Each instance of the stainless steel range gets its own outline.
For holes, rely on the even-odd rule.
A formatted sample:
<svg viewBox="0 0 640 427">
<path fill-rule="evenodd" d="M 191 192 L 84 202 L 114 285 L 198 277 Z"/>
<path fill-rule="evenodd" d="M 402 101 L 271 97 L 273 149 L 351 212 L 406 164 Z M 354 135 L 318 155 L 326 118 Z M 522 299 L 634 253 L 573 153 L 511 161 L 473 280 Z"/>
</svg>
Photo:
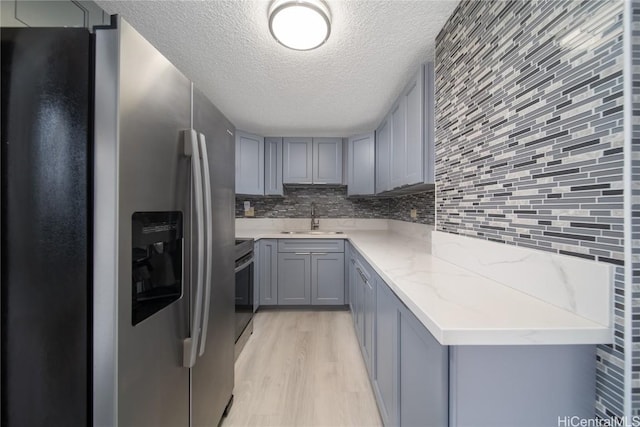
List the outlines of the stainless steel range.
<svg viewBox="0 0 640 427">
<path fill-rule="evenodd" d="M 235 337 L 236 341 L 235 348 L 235 357 L 237 358 L 253 331 L 254 295 L 254 256 L 253 252 L 254 244 L 254 239 L 237 239 L 235 249 Z"/>
</svg>

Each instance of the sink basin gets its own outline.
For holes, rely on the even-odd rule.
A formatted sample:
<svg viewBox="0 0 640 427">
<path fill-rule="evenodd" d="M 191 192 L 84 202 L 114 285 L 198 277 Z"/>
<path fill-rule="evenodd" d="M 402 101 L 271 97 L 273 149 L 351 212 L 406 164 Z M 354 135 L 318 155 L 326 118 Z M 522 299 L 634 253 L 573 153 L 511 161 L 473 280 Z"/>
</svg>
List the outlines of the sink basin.
<svg viewBox="0 0 640 427">
<path fill-rule="evenodd" d="M 319 231 L 315 230 L 313 231 L 310 230 L 306 231 L 282 231 L 281 234 L 300 234 L 321 235 L 331 235 L 344 234 L 344 232 L 340 231 Z"/>
</svg>

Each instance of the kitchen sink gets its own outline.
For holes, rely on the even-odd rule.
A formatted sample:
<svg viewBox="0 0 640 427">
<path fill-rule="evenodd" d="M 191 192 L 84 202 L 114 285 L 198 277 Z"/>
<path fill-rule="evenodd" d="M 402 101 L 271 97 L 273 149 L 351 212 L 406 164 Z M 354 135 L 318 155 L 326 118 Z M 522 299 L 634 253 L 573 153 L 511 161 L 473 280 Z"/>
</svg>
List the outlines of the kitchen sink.
<svg viewBox="0 0 640 427">
<path fill-rule="evenodd" d="M 321 231 L 313 230 L 315 231 L 308 230 L 306 231 L 282 231 L 281 234 L 299 234 L 320 235 L 331 235 L 344 234 L 344 232 L 340 231 Z"/>
</svg>

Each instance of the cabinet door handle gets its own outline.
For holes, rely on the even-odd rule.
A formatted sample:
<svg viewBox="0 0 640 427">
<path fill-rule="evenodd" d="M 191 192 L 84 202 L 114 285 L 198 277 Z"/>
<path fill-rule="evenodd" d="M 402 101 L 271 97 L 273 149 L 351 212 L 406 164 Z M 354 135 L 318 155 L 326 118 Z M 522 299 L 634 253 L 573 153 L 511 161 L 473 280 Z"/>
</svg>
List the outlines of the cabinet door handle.
<svg viewBox="0 0 640 427">
<path fill-rule="evenodd" d="M 314 252 L 311 254 L 316 255 L 327 255 L 329 254 L 325 252 L 325 253 Z"/>
<path fill-rule="evenodd" d="M 295 255 L 309 255 L 312 253 L 308 252 L 296 252 Z"/>
<path fill-rule="evenodd" d="M 368 284 L 368 280 L 367 278 L 359 267 L 356 267 L 357 270 L 359 274 L 363 280 L 364 282 Z"/>
<path fill-rule="evenodd" d="M 209 317 L 211 293 L 211 286 L 212 266 L 213 260 L 212 251 L 213 243 L 211 190 L 209 166 L 205 135 L 200 133 L 198 138 L 200 149 L 202 177 L 204 197 L 203 201 L 206 229 L 206 257 L 204 291 L 204 303 L 200 342 L 199 357 L 204 354 L 206 346 Z"/>
<path fill-rule="evenodd" d="M 195 293 L 195 304 L 192 309 L 192 316 L 193 322 L 191 326 L 191 336 L 183 340 L 183 367 L 189 368 L 193 367 L 196 361 L 197 347 L 201 331 L 202 302 L 203 298 L 205 250 L 203 238 L 199 238 L 197 245 L 197 269 Z M 204 215 L 202 181 L 198 136 L 195 130 L 191 129 L 184 132 L 184 155 L 191 158 L 191 167 L 193 186 L 194 199 L 195 203 L 196 225 L 199 234 L 203 234 L 204 230 Z M 194 291 L 193 281 L 194 281 L 192 276 L 191 291 Z"/>
</svg>

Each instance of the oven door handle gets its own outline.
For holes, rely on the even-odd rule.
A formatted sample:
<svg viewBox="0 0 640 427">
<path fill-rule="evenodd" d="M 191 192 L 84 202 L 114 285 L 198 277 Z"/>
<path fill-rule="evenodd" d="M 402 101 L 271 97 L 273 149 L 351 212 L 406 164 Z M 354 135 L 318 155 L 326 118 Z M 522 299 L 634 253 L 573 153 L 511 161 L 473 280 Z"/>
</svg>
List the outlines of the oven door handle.
<svg viewBox="0 0 640 427">
<path fill-rule="evenodd" d="M 212 209 L 211 194 L 210 173 L 205 135 L 200 132 L 199 137 L 200 153 L 202 161 L 202 171 L 204 199 L 204 207 L 206 234 L 206 258 L 204 306 L 204 312 L 201 330 L 199 356 L 204 355 L 207 339 L 207 329 L 209 321 L 212 280 L 212 266 L 213 258 L 212 249 L 213 245 L 212 224 Z"/>
<path fill-rule="evenodd" d="M 234 272 L 237 273 L 241 271 L 247 267 L 254 262 L 254 258 L 253 255 L 250 259 L 241 265 L 235 268 Z"/>
<path fill-rule="evenodd" d="M 183 340 L 183 367 L 191 368 L 195 365 L 198 339 L 200 332 L 202 305 L 204 257 L 204 240 L 198 237 L 197 250 L 197 271 L 195 301 L 195 310 L 192 316 L 191 336 Z M 184 132 L 183 136 L 184 146 L 184 155 L 191 158 L 191 164 L 193 187 L 193 192 L 195 200 L 195 208 L 197 232 L 201 234 L 204 228 L 202 190 L 200 159 L 197 138 L 197 134 L 193 128 Z M 191 286 L 193 283 L 193 278 L 191 278 Z M 193 285 L 191 289 L 193 292 Z"/>
</svg>

